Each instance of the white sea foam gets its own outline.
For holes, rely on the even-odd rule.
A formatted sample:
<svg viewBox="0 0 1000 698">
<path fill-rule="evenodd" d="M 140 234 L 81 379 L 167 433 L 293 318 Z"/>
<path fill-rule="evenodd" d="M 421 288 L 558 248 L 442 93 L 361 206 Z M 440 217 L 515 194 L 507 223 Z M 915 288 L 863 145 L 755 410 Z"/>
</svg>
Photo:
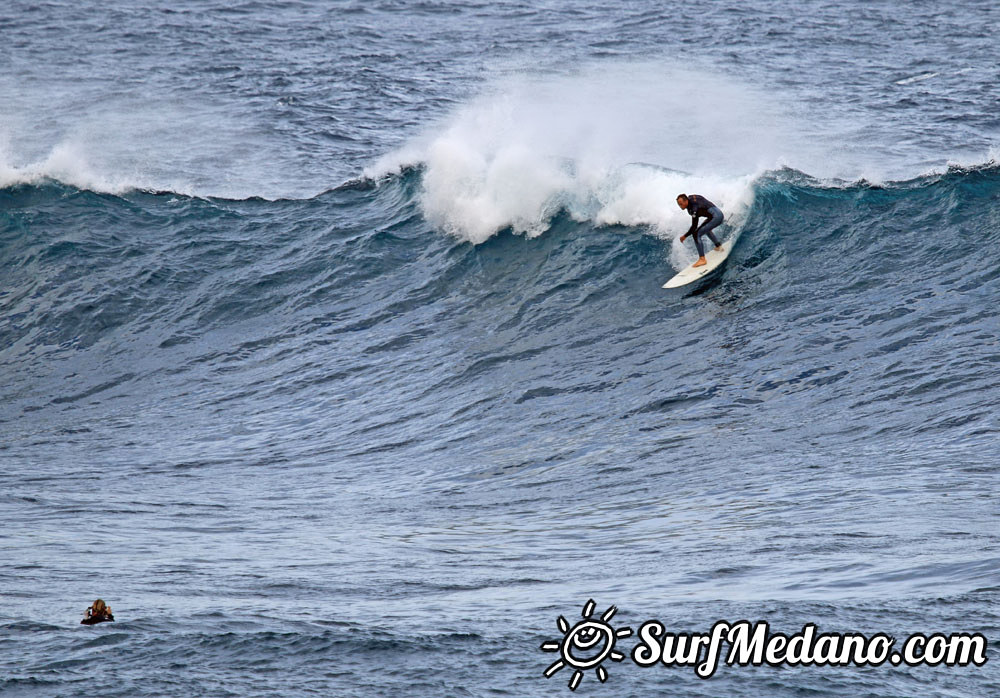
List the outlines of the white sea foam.
<svg viewBox="0 0 1000 698">
<path fill-rule="evenodd" d="M 724 208 L 731 220 L 737 220 L 750 201 L 753 174 L 780 164 L 787 127 L 782 116 L 760 93 L 717 76 L 708 76 L 653 63 L 627 63 L 589 68 L 573 74 L 541 77 L 522 76 L 504 80 L 396 152 L 384 157 L 365 173 L 373 179 L 414 164 L 424 165 L 422 204 L 426 216 L 435 226 L 477 244 L 506 228 L 531 236 L 544 232 L 553 214 L 563 208 L 576 218 L 602 224 L 648 225 L 654 234 L 673 236 L 686 228 L 689 219 L 674 202 L 677 193 L 702 193 Z"/>
<path fill-rule="evenodd" d="M 44 95 L 29 86 L 5 91 L 14 96 L 0 107 L 0 187 L 54 180 L 83 189 L 116 194 L 135 189 L 172 191 L 181 194 L 237 198 L 311 195 L 323 189 L 314 182 L 301 184 L 289 175 L 289 168 L 274 165 L 281 156 L 275 143 L 269 141 L 247 117 L 192 97 L 187 101 L 150 96 L 108 96 L 84 94 L 66 85 Z"/>
<path fill-rule="evenodd" d="M 109 193 L 119 194 L 131 189 L 146 188 L 135 177 L 130 178 L 120 174 L 112 177 L 96 173 L 90 163 L 84 148 L 78 142 L 66 141 L 57 144 L 46 154 L 38 160 L 19 165 L 11 164 L 13 159 L 6 149 L 0 150 L 0 187 L 5 187 L 22 184 L 36 184 L 45 180 L 56 180 L 77 188 Z"/>
<path fill-rule="evenodd" d="M 940 73 L 934 72 L 925 73 L 898 80 L 893 84 L 903 86 L 937 77 Z"/>
<path fill-rule="evenodd" d="M 947 167 L 968 168 L 975 168 L 983 166 L 995 166 L 1000 164 L 1000 143 L 996 143 L 989 147 L 985 154 L 977 153 L 972 153 L 962 156 L 955 156 L 947 160 Z M 935 173 L 941 171 L 939 168 Z"/>
</svg>

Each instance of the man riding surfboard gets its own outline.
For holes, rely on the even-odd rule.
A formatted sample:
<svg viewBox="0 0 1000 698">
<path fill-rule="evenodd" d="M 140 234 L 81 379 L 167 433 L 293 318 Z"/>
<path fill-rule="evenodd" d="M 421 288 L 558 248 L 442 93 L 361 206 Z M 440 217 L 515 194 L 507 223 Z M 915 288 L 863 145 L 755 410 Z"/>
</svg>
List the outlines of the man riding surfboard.
<svg viewBox="0 0 1000 698">
<path fill-rule="evenodd" d="M 724 216 L 720 209 L 707 199 L 699 195 L 693 194 L 689 196 L 682 193 L 677 196 L 677 203 L 680 208 L 687 211 L 692 217 L 692 223 L 690 229 L 684 234 L 680 236 L 680 241 L 684 242 L 689 235 L 693 235 L 700 258 L 692 266 L 697 267 L 707 264 L 703 245 L 700 236 L 705 233 L 715 245 L 715 250 L 722 251 L 722 245 L 711 231 L 724 221 Z M 699 226 L 697 221 L 702 217 L 709 218 Z"/>
</svg>

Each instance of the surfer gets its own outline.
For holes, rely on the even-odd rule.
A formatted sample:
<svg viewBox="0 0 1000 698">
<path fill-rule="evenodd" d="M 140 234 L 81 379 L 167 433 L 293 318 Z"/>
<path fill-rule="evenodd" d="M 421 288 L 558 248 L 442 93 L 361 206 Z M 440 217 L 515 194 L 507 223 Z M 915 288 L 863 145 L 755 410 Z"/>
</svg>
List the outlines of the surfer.
<svg viewBox="0 0 1000 698">
<path fill-rule="evenodd" d="M 688 236 L 693 235 L 700 258 L 692 266 L 697 267 L 705 265 L 706 261 L 703 244 L 700 238 L 701 234 L 707 234 L 715 246 L 715 251 L 722 251 L 722 245 L 711 231 L 724 221 L 724 216 L 720 209 L 704 197 L 695 194 L 689 195 L 682 193 L 677 196 L 677 203 L 680 208 L 689 212 L 692 217 L 692 223 L 690 229 L 679 238 L 682 243 Z M 699 226 L 698 221 L 701 216 L 709 219 Z"/>
<path fill-rule="evenodd" d="M 86 617 L 81 622 L 81 624 L 93 625 L 102 622 L 115 620 L 112 614 L 112 610 L 102 599 L 98 599 L 86 610 Z"/>
</svg>

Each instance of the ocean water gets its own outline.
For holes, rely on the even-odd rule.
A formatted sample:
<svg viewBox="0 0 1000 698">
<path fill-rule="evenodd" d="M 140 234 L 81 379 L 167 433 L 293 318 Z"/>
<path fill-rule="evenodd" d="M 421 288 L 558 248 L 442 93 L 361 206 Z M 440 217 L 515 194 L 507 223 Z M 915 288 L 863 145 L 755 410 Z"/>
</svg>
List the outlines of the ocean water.
<svg viewBox="0 0 1000 698">
<path fill-rule="evenodd" d="M 588 599 L 633 630 L 651 618 L 675 632 L 708 632 L 715 621 L 761 620 L 788 634 L 808 623 L 833 633 L 981 633 L 989 642 L 984 666 L 723 667 L 706 681 L 689 668 L 607 662 L 605 684 L 589 669 L 574 694 L 600 696 L 1000 696 L 1000 254 L 1000 6 L 992 3 L 774 1 L 673 6 L 653 2 L 305 1 L 115 3 L 11 1 L 0 7 L 0 691 L 5 695 L 115 696 L 262 695 L 569 695 L 570 669 L 543 676 L 555 657 L 539 647 L 562 636 L 557 618 L 579 619 Z M 695 256 L 674 196 L 701 193 L 723 208 L 735 250 L 718 275 L 680 292 L 659 287 Z M 115 624 L 78 625 L 97 596 L 114 608 Z"/>
</svg>

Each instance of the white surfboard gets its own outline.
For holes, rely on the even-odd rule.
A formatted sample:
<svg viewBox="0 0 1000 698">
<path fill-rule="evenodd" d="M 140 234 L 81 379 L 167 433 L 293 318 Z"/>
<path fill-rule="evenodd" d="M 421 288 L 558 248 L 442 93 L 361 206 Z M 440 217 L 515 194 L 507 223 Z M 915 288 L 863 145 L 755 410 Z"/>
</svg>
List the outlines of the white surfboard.
<svg viewBox="0 0 1000 698">
<path fill-rule="evenodd" d="M 732 248 L 734 240 L 729 240 L 723 243 L 721 251 L 716 251 L 710 242 L 706 240 L 711 248 L 706 254 L 706 264 L 698 267 L 688 266 L 665 283 L 662 288 L 677 288 L 699 280 L 714 270 L 726 260 Z"/>
</svg>

